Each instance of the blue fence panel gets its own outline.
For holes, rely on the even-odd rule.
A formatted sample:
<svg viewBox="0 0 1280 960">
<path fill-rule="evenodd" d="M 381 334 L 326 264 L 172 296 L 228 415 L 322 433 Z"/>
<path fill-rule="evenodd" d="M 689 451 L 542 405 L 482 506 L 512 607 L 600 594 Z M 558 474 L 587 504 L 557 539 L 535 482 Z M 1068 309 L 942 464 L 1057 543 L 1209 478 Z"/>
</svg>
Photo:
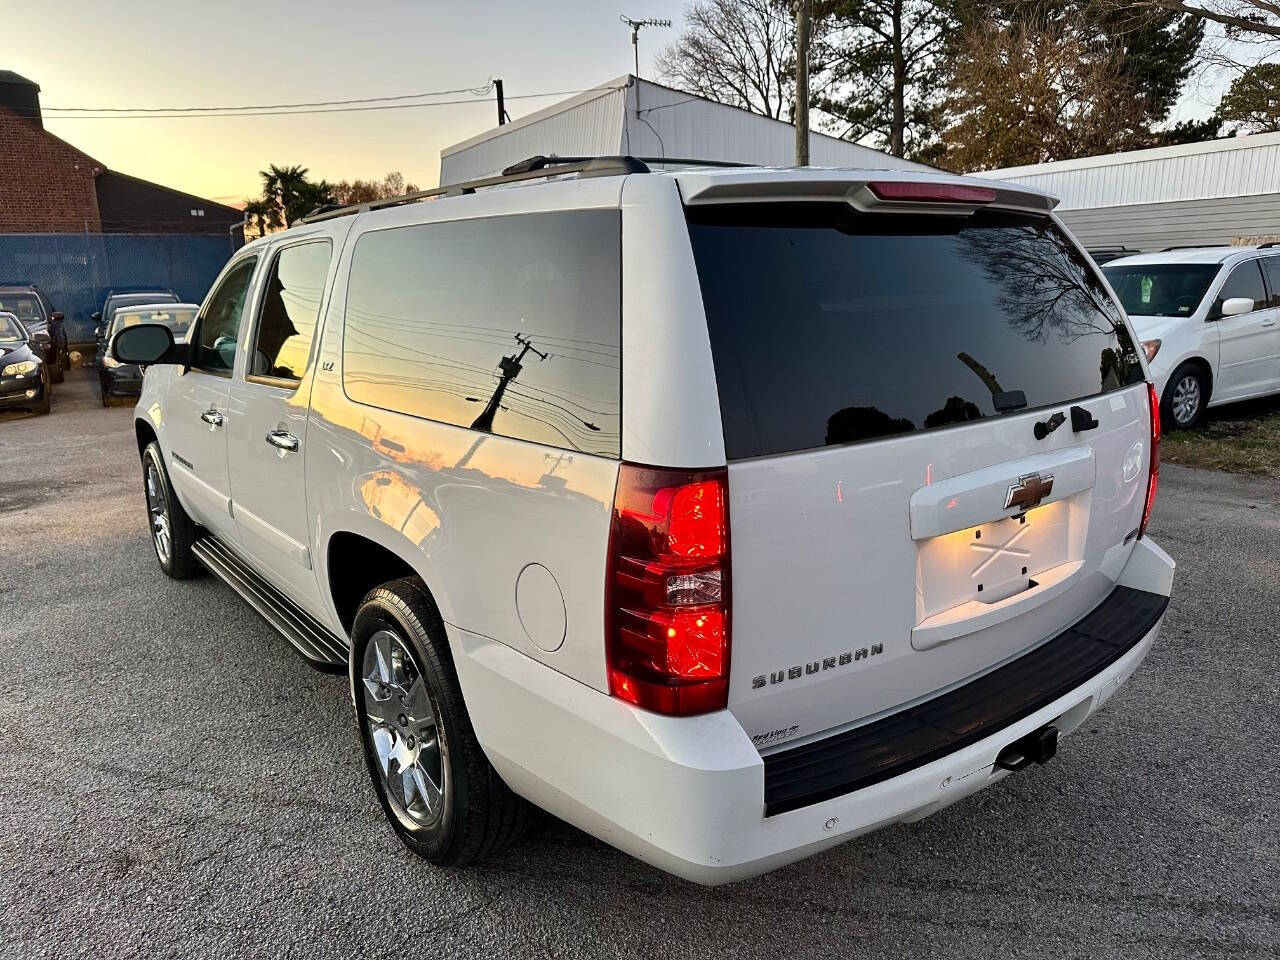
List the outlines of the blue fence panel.
<svg viewBox="0 0 1280 960">
<path fill-rule="evenodd" d="M 108 288 L 145 285 L 171 289 L 184 301 L 199 303 L 235 248 L 228 237 L 209 235 L 143 234 L 0 234 L 0 283 L 34 283 L 40 286 L 66 318 L 65 327 L 70 341 L 92 341 L 96 327 L 90 316 L 100 308 Z"/>
</svg>

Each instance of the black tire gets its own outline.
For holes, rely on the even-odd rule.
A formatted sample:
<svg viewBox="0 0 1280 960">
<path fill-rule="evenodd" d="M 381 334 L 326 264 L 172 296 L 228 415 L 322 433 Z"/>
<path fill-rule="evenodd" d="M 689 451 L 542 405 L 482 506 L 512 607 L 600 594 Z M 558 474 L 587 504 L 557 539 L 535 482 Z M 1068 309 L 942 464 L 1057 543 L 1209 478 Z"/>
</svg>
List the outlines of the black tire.
<svg viewBox="0 0 1280 960">
<path fill-rule="evenodd" d="M 478 743 L 461 693 L 440 614 L 420 581 L 413 577 L 393 581 L 373 589 L 363 600 L 353 623 L 350 666 L 361 743 L 375 792 L 389 823 L 407 849 L 438 866 L 461 866 L 497 853 L 527 833 L 534 809 L 507 787 L 487 759 Z M 406 646 L 416 663 L 411 664 L 424 681 L 434 715 L 442 778 L 441 800 L 428 816 L 415 818 L 399 800 L 391 798 L 376 747 L 366 702 L 365 657 L 373 637 L 388 630 Z"/>
<path fill-rule="evenodd" d="M 148 525 L 151 542 L 158 562 L 163 572 L 172 579 L 185 580 L 197 576 L 204 570 L 191 549 L 198 535 L 198 528 L 186 513 L 174 492 L 157 442 L 153 441 L 145 447 L 142 457 L 145 496 L 148 509 Z M 161 499 L 167 524 L 168 550 L 162 550 L 160 540 L 157 535 L 153 505 L 153 494 Z M 155 473 L 154 491 L 150 484 L 153 469 Z"/>
<path fill-rule="evenodd" d="M 104 381 L 100 381 L 100 395 L 102 407 L 106 408 L 112 406 L 111 397 Z"/>
<path fill-rule="evenodd" d="M 46 374 L 43 384 L 42 396 L 39 404 L 32 408 L 32 412 L 36 415 L 46 415 L 50 413 L 51 409 L 51 395 L 52 391 Z"/>
<path fill-rule="evenodd" d="M 1184 363 L 1175 370 L 1168 380 L 1161 402 L 1161 423 L 1165 430 L 1193 429 L 1202 421 L 1209 398 L 1209 386 L 1204 371 L 1196 364 Z M 1188 411 L 1188 397 L 1195 399 L 1194 408 Z"/>
<path fill-rule="evenodd" d="M 55 356 L 54 362 L 46 365 L 51 372 L 52 383 L 62 383 L 65 379 L 65 373 L 59 359 Z"/>
</svg>

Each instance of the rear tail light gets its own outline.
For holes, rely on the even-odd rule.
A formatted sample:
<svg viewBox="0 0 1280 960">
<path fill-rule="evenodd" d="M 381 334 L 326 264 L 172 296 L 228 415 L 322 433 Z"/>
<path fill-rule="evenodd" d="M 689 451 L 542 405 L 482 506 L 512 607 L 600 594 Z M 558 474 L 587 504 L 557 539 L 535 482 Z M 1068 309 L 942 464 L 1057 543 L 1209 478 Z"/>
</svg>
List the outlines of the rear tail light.
<svg viewBox="0 0 1280 960">
<path fill-rule="evenodd" d="M 1138 536 L 1143 536 L 1150 518 L 1157 492 L 1159 476 L 1159 449 L 1161 436 L 1160 405 L 1159 397 L 1153 384 L 1148 383 L 1148 389 L 1150 409 L 1150 435 L 1151 449 L 1148 484 L 1142 518 Z"/>
<path fill-rule="evenodd" d="M 668 715 L 690 715 L 724 708 L 727 701 L 729 658 L 729 547 L 727 470 L 687 471 L 624 464 L 620 467 L 611 528 L 606 605 L 607 664 L 611 694 L 641 707 Z"/>
</svg>

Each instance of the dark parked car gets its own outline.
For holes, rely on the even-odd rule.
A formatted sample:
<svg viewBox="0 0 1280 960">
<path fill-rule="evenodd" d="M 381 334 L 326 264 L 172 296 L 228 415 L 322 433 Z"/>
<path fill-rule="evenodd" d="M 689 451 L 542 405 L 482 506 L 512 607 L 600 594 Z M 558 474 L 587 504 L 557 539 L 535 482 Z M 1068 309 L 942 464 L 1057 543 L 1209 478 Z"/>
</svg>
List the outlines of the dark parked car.
<svg viewBox="0 0 1280 960">
<path fill-rule="evenodd" d="M 199 304 L 163 303 L 156 303 L 114 307 L 112 319 L 100 328 L 96 364 L 100 381 L 102 406 L 109 406 L 111 396 L 136 396 L 141 392 L 142 372 L 137 365 L 122 363 L 109 354 L 108 347 L 115 335 L 127 327 L 139 324 L 164 324 L 173 331 L 175 341 L 183 342 L 199 310 Z"/>
<path fill-rule="evenodd" d="M 64 371 L 70 368 L 70 357 L 67 337 L 63 327 L 64 315 L 56 310 L 46 294 L 35 284 L 14 284 L 0 285 L 0 311 L 14 314 L 24 326 L 32 337 L 43 360 L 47 363 L 51 381 L 55 383 L 63 382 Z"/>
<path fill-rule="evenodd" d="M 41 348 L 33 339 L 31 333 L 12 312 L 0 312 L 0 409 L 25 408 L 39 414 L 49 413 L 51 392 L 48 369 L 42 357 Z"/>
</svg>

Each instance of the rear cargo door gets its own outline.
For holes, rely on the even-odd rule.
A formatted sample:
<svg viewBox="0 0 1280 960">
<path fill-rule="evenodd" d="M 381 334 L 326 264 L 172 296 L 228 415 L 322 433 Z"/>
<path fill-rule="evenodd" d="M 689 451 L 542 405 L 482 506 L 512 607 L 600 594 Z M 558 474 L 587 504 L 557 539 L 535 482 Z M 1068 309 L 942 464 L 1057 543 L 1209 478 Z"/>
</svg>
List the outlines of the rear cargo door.
<svg viewBox="0 0 1280 960">
<path fill-rule="evenodd" d="M 1150 415 L 1142 368 L 1121 314 L 1090 264 L 1050 216 L 986 208 L 959 214 L 861 212 L 843 201 L 690 205 L 687 216 L 709 327 L 729 465 L 733 596 L 730 707 L 762 751 L 845 728 L 938 694 L 1029 650 L 1083 616 L 1109 593 L 1136 537 L 1146 493 Z"/>
</svg>

